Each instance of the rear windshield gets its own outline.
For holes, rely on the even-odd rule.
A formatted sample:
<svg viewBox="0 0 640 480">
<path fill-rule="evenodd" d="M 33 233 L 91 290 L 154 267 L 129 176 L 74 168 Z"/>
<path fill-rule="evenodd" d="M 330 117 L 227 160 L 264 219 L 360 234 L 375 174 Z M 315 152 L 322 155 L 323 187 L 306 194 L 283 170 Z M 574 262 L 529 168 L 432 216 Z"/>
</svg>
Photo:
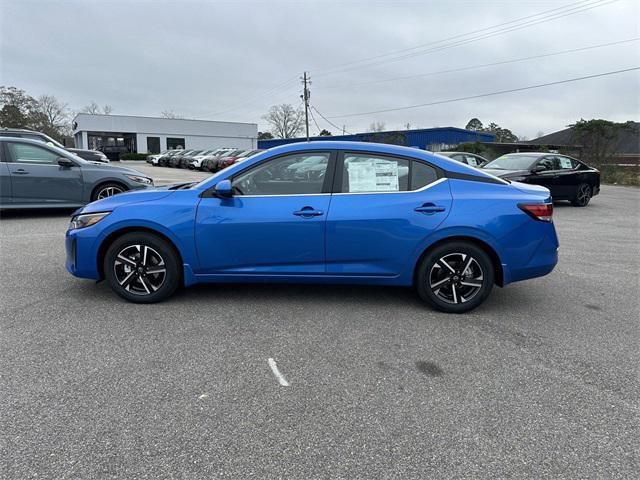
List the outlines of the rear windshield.
<svg viewBox="0 0 640 480">
<path fill-rule="evenodd" d="M 540 156 L 528 155 L 517 155 L 507 154 L 509 155 L 504 155 L 486 164 L 483 168 L 490 169 L 513 170 L 527 170 L 532 166 L 539 157 Z"/>
</svg>

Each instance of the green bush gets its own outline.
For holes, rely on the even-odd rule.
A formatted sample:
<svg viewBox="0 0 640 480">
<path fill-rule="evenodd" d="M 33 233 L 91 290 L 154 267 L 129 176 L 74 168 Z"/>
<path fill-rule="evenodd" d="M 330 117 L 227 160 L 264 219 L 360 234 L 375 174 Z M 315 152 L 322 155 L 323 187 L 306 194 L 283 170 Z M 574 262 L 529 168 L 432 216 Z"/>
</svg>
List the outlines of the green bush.
<svg viewBox="0 0 640 480">
<path fill-rule="evenodd" d="M 600 167 L 601 175 L 601 183 L 607 184 L 633 186 L 640 186 L 640 166 L 631 166 L 625 167 L 614 165 L 605 165 Z"/>
<path fill-rule="evenodd" d="M 120 160 L 135 160 L 137 161 L 142 160 L 146 160 L 149 154 L 143 153 L 127 153 L 123 154 L 120 154 L 119 157 Z"/>
</svg>

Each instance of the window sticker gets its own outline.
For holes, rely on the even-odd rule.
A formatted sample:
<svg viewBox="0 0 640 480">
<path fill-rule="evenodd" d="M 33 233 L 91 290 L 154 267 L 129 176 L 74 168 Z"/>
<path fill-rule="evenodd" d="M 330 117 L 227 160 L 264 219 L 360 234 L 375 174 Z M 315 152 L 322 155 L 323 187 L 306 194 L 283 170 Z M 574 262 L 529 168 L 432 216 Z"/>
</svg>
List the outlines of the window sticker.
<svg viewBox="0 0 640 480">
<path fill-rule="evenodd" d="M 379 159 L 369 159 L 371 160 L 350 162 L 347 165 L 349 177 L 349 192 L 378 192 L 399 191 L 399 185 L 398 162 L 390 161 Z"/>
<path fill-rule="evenodd" d="M 560 158 L 560 167 L 563 169 L 569 169 L 573 168 L 573 166 L 571 160 L 568 158 Z"/>
</svg>

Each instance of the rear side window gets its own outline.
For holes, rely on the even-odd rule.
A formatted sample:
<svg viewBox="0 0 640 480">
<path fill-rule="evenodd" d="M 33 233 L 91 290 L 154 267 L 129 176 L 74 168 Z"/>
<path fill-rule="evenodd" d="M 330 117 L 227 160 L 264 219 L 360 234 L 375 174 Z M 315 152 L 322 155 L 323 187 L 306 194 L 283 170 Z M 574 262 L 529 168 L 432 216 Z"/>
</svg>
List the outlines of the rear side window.
<svg viewBox="0 0 640 480">
<path fill-rule="evenodd" d="M 409 182 L 409 160 L 380 156 L 345 154 L 344 160 L 342 189 L 342 193 L 366 193 L 407 191 Z"/>
<path fill-rule="evenodd" d="M 423 162 L 401 158 L 386 156 L 379 156 L 368 154 L 357 154 L 345 153 L 344 157 L 341 193 L 387 193 L 413 191 L 420 189 L 434 182 L 438 177 L 435 169 Z"/>
<path fill-rule="evenodd" d="M 474 156 L 470 155 L 466 155 L 465 157 L 466 159 L 466 163 L 471 166 L 477 167 L 478 166 L 482 163 L 480 159 Z"/>
<path fill-rule="evenodd" d="M 558 169 L 573 169 L 577 166 L 577 162 L 576 162 L 572 159 L 568 157 L 558 156 L 556 159 L 558 163 Z"/>
</svg>

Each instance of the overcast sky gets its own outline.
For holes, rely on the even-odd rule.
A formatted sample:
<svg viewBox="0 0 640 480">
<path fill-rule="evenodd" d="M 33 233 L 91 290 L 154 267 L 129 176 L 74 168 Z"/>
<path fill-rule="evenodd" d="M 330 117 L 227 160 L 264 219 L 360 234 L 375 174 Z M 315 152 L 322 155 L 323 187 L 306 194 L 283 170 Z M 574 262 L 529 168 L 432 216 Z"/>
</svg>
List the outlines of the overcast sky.
<svg viewBox="0 0 640 480">
<path fill-rule="evenodd" d="M 239 0 L 234 1 L 92 0 L 0 0 L 0 84 L 20 87 L 33 96 L 49 93 L 78 109 L 92 101 L 113 106 L 113 114 L 157 116 L 164 110 L 172 110 L 187 118 L 254 122 L 265 128 L 262 116 L 273 103 L 299 104 L 301 89 L 298 79 L 306 69 L 311 75 L 312 104 L 335 124 L 351 132 L 366 131 L 373 121 L 384 122 L 387 129 L 445 126 L 464 127 L 471 117 L 499 124 L 531 139 L 540 131 L 551 134 L 580 118 L 605 118 L 618 121 L 640 120 L 640 70 L 538 89 L 391 112 L 341 117 L 345 115 L 428 103 L 529 86 L 640 66 L 639 40 L 577 52 L 448 73 L 420 75 L 559 52 L 640 37 L 640 0 L 523 0 L 323 1 Z M 337 129 L 315 114 L 319 126 L 338 134 Z M 555 9 L 546 15 L 564 15 L 555 19 L 533 15 Z M 411 79 L 384 80 L 414 75 Z M 536 20 L 539 24 L 522 26 Z M 312 133 L 318 132 L 312 121 Z"/>
</svg>

